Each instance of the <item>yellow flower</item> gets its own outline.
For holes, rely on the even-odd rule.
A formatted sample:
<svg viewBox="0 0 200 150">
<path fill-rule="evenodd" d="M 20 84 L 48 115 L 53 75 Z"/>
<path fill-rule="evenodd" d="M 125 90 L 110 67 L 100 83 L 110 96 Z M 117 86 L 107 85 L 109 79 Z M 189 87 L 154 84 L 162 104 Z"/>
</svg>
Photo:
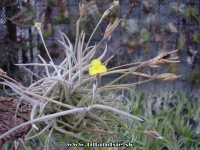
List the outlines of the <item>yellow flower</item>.
<svg viewBox="0 0 200 150">
<path fill-rule="evenodd" d="M 113 2 L 114 6 L 118 6 L 119 5 L 119 1 L 114 0 Z"/>
<path fill-rule="evenodd" d="M 37 22 L 34 24 L 34 27 L 39 28 L 41 27 L 41 23 Z"/>
<path fill-rule="evenodd" d="M 98 59 L 94 59 L 93 61 L 92 59 L 91 66 L 90 68 L 89 66 L 89 73 L 90 75 L 94 75 L 107 72 L 107 70 L 106 66 L 102 65 L 100 60 Z"/>
</svg>

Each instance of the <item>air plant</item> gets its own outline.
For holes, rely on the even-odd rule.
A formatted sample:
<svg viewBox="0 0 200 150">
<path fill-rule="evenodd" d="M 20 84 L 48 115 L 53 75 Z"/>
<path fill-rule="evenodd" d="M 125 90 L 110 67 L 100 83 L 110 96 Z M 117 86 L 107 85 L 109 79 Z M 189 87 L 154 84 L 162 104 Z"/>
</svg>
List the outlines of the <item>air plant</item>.
<svg viewBox="0 0 200 150">
<path fill-rule="evenodd" d="M 164 32 L 167 36 L 168 35 L 172 33 L 177 33 L 178 31 L 174 25 L 172 25 L 174 24 L 170 22 L 165 26 L 164 31 Z"/>
<path fill-rule="evenodd" d="M 185 37 L 185 33 L 181 32 L 179 36 L 177 48 L 180 50 L 183 50 L 185 47 L 186 38 Z"/>
<path fill-rule="evenodd" d="M 158 26 L 159 28 L 159 21 L 157 15 L 153 14 L 149 14 L 151 15 L 148 15 L 145 21 L 145 24 L 149 27 L 149 31 L 154 33 L 155 31 L 156 33 Z"/>
<path fill-rule="evenodd" d="M 195 32 L 192 37 L 192 42 L 197 43 L 199 43 L 200 41 L 200 36 L 199 31 L 197 32 Z"/>
<path fill-rule="evenodd" d="M 10 21 L 14 24 L 20 27 L 25 28 L 31 27 L 31 26 L 33 23 L 33 21 L 35 17 L 35 12 L 33 8 L 33 6 L 28 3 L 24 3 L 26 4 L 22 3 L 24 4 L 20 7 L 20 11 L 17 13 L 12 15 L 12 17 L 7 17 L 6 19 Z"/>
<path fill-rule="evenodd" d="M 138 20 L 134 19 L 126 19 L 128 20 L 123 20 L 121 25 L 124 30 L 126 30 L 128 35 L 133 35 L 137 33 L 138 33 L 138 28 L 139 28 L 138 24 Z"/>
<path fill-rule="evenodd" d="M 184 11 L 184 15 L 189 18 L 192 18 L 190 19 L 197 21 L 195 22 L 199 22 L 199 18 L 198 17 L 199 13 L 197 7 L 194 5 L 190 5 L 187 7 L 186 8 Z"/>
<path fill-rule="evenodd" d="M 131 93 L 127 93 L 127 98 L 131 97 L 134 103 L 132 111 L 133 114 L 139 114 L 146 117 L 147 122 L 142 123 L 138 122 L 137 126 L 140 128 L 147 128 L 150 130 L 156 128 L 157 132 L 161 132 L 165 135 L 163 140 L 155 140 L 150 137 L 144 137 L 141 133 L 136 133 L 138 142 L 139 140 L 141 145 L 143 145 L 143 149 L 148 150 L 153 149 L 157 150 L 158 149 L 174 149 L 178 150 L 187 149 L 191 150 L 196 148 L 199 143 L 199 135 L 195 135 L 195 127 L 196 125 L 194 121 L 194 117 L 197 113 L 199 117 L 199 113 L 197 102 L 198 104 L 198 100 L 182 91 L 164 92 L 146 92 L 148 91 L 143 92 L 137 91 L 136 94 Z M 176 123 L 173 121 L 176 120 Z M 136 143 L 135 144 L 140 144 Z"/>
<path fill-rule="evenodd" d="M 56 25 L 63 24 L 67 23 L 69 19 L 68 20 L 68 16 L 64 15 L 66 14 L 60 13 L 58 17 L 53 20 L 53 23 Z"/>
<path fill-rule="evenodd" d="M 142 6 L 142 11 L 146 14 L 153 13 L 154 11 L 155 3 L 151 0 L 143 0 L 141 4 Z"/>
<path fill-rule="evenodd" d="M 59 6 L 59 14 L 58 15 L 53 21 L 55 25 L 64 24 L 69 22 L 69 13 L 67 7 L 66 1 L 57 1 L 58 4 L 55 4 Z"/>
<path fill-rule="evenodd" d="M 170 5 L 170 12 L 173 16 L 175 13 L 176 16 L 181 15 L 184 13 L 185 4 L 184 4 L 180 2 L 171 2 Z"/>
<path fill-rule="evenodd" d="M 163 43 L 164 42 L 163 46 L 164 44 L 166 45 L 166 41 L 161 33 L 160 29 L 158 28 L 151 38 L 157 45 L 160 41 L 161 42 Z M 167 46 L 164 46 L 164 48 L 165 47 Z M 167 48 L 165 48 L 165 49 L 166 49 Z"/>
<path fill-rule="evenodd" d="M 148 52 L 149 50 L 148 42 L 150 38 L 150 35 L 148 31 L 144 28 L 140 31 L 140 35 L 139 39 L 138 44 L 144 48 L 145 52 Z"/>
<path fill-rule="evenodd" d="M 133 105 L 131 101 L 121 94 L 111 98 L 109 95 L 105 94 L 124 89 L 134 93 L 134 91 L 130 88 L 136 85 L 156 79 L 158 80 L 173 81 L 181 76 L 170 73 L 166 73 L 155 75 L 150 75 L 136 71 L 144 67 L 149 67 L 153 68 L 158 67 L 164 63 L 178 63 L 178 57 L 168 57 L 178 51 L 176 50 L 171 52 L 159 54 L 158 56 L 148 61 L 129 64 L 124 65 L 127 69 L 119 69 L 124 66 L 115 67 L 106 69 L 106 65 L 112 57 L 111 57 L 103 62 L 102 60 L 107 52 L 107 45 L 101 56 L 96 59 L 93 58 L 98 46 L 109 37 L 117 26 L 121 21 L 121 19 L 116 18 L 113 24 L 109 24 L 106 29 L 103 37 L 101 41 L 95 45 L 90 45 L 91 40 L 101 22 L 108 14 L 113 7 L 119 5 L 119 1 L 114 1 L 112 6 L 109 9 L 105 11 L 88 40 L 86 45 L 84 45 L 85 37 L 86 33 L 84 31 L 80 32 L 80 20 L 84 15 L 85 5 L 79 5 L 80 17 L 77 22 L 76 35 L 76 40 L 74 46 L 69 39 L 64 33 L 60 32 L 62 40 L 58 41 L 63 47 L 66 57 L 60 64 L 56 65 L 53 61 L 45 44 L 41 28 L 41 23 L 36 22 L 34 26 L 37 28 L 48 57 L 50 62 L 46 62 L 39 54 L 39 57 L 42 63 L 16 64 L 20 66 L 25 66 L 36 65 L 45 67 L 46 74 L 40 77 L 32 72 L 32 75 L 39 79 L 35 81 L 29 86 L 26 88 L 6 75 L 4 71 L 0 70 L 1 84 L 10 88 L 19 99 L 31 105 L 30 116 L 28 121 L 8 130 L 4 133 L 0 135 L 0 139 L 2 139 L 14 132 L 27 125 L 31 125 L 32 128 L 25 137 L 25 140 L 35 139 L 39 139 L 44 145 L 43 149 L 49 149 L 49 147 L 52 143 L 58 148 L 68 149 L 70 143 L 81 143 L 84 145 L 90 142 L 102 143 L 102 141 L 109 143 L 120 142 L 124 144 L 128 142 L 137 142 L 135 139 L 135 133 L 140 133 L 160 139 L 164 138 L 159 133 L 154 130 L 146 130 L 138 129 L 132 125 L 136 122 L 133 120 L 142 121 L 144 120 L 139 117 L 130 113 Z M 128 75 L 139 76 L 143 76 L 147 78 L 139 83 L 122 84 L 116 85 L 115 83 Z M 105 85 L 101 86 L 100 85 L 101 76 L 104 76 L 118 73 L 122 75 Z M 53 68 L 54 72 L 50 72 L 49 67 Z M 130 135 L 126 141 L 122 140 Z M 14 112 L 18 118 L 18 113 Z M 107 138 L 102 138 L 105 134 Z M 7 93 L 12 95 L 14 93 Z M 104 94 L 107 98 L 103 97 Z"/>
<path fill-rule="evenodd" d="M 140 36 L 143 42 L 145 42 L 149 41 L 150 37 L 150 35 L 148 31 L 144 28 L 140 31 Z"/>
</svg>

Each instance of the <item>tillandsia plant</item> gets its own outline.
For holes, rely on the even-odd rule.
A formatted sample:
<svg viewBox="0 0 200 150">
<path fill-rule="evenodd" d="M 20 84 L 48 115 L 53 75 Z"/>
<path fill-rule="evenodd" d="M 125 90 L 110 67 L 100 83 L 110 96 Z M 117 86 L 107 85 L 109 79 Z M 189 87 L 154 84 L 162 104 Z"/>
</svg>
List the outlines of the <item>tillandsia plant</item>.
<svg viewBox="0 0 200 150">
<path fill-rule="evenodd" d="M 30 116 L 28 121 L 17 126 L 0 135 L 0 139 L 3 139 L 15 131 L 30 124 L 32 127 L 28 134 L 25 136 L 25 140 L 35 139 L 40 142 L 44 149 L 49 149 L 53 147 L 64 149 L 70 148 L 72 146 L 82 146 L 86 147 L 95 146 L 113 146 L 112 143 L 119 143 L 123 146 L 128 143 L 138 143 L 134 133 L 139 132 L 161 139 L 161 135 L 155 131 L 151 130 L 144 131 L 133 128 L 135 121 L 144 121 L 141 118 L 130 113 L 133 107 L 133 103 L 123 95 L 112 96 L 112 91 L 127 90 L 134 93 L 132 89 L 133 86 L 156 79 L 167 81 L 175 80 L 181 76 L 175 74 L 167 73 L 156 75 L 149 75 L 136 71 L 143 67 L 157 67 L 164 63 L 178 63 L 178 57 L 170 57 L 170 54 L 177 52 L 177 50 L 167 53 L 163 53 L 148 61 L 128 64 L 126 69 L 120 69 L 125 66 L 120 66 L 112 68 L 106 68 L 107 64 L 112 57 L 102 63 L 102 61 L 107 51 L 107 45 L 101 57 L 94 59 L 93 57 L 97 48 L 114 30 L 122 19 L 116 18 L 113 24 L 109 24 L 106 29 L 103 38 L 98 44 L 91 46 L 90 42 L 96 30 L 101 22 L 109 13 L 112 8 L 119 6 L 119 1 L 114 1 L 112 6 L 104 12 L 99 22 L 92 33 L 86 45 L 84 45 L 85 39 L 85 35 L 84 31 L 79 32 L 80 20 L 84 13 L 84 5 L 79 5 L 80 17 L 77 22 L 76 34 L 76 38 L 74 46 L 65 34 L 60 31 L 62 40 L 58 40 L 63 47 L 66 57 L 59 65 L 54 64 L 45 44 L 42 34 L 41 23 L 36 22 L 34 26 L 36 27 L 40 35 L 50 61 L 48 64 L 39 54 L 39 57 L 42 63 L 16 64 L 20 66 L 25 66 L 36 65 L 45 67 L 46 72 L 45 76 L 40 77 L 32 72 L 33 76 L 40 79 L 33 82 L 29 87 L 25 87 L 8 77 L 4 71 L 0 70 L 1 84 L 12 89 L 13 93 L 7 93 L 17 97 L 31 106 Z M 128 75 L 133 75 L 145 77 L 143 81 L 134 83 L 117 85 L 116 82 Z M 122 75 L 106 85 L 100 86 L 100 82 L 101 76 L 109 75 L 119 73 Z M 11 111 L 18 117 L 24 117 L 15 111 Z M 51 66 L 55 70 L 52 72 L 48 71 Z M 110 93 L 106 97 L 104 93 Z"/>
</svg>

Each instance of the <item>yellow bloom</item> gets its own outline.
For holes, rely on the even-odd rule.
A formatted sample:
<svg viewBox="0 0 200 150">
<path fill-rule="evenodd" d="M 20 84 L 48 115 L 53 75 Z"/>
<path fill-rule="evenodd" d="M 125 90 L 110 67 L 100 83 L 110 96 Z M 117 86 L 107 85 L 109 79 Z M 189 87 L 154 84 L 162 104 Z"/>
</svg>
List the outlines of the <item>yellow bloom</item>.
<svg viewBox="0 0 200 150">
<path fill-rule="evenodd" d="M 100 60 L 98 59 L 94 59 L 93 61 L 92 59 L 91 66 L 90 68 L 89 66 L 89 73 L 90 75 L 94 75 L 107 72 L 107 70 L 106 66 L 102 65 Z"/>
<path fill-rule="evenodd" d="M 39 28 L 41 27 L 41 23 L 37 22 L 34 24 L 34 27 Z"/>
<path fill-rule="evenodd" d="M 114 0 L 113 2 L 114 6 L 118 6 L 119 5 L 119 1 Z"/>
</svg>

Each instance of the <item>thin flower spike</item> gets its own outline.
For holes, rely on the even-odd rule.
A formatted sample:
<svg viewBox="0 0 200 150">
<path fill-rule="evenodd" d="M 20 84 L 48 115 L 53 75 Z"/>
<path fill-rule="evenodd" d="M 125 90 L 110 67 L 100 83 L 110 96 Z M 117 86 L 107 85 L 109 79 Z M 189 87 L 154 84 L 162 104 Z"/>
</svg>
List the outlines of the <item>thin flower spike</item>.
<svg viewBox="0 0 200 150">
<path fill-rule="evenodd" d="M 94 75 L 107 72 L 107 70 L 106 66 L 102 65 L 100 60 L 98 59 L 94 59 L 93 61 L 92 59 L 91 66 L 90 68 L 89 66 L 89 73 L 90 75 Z"/>
<path fill-rule="evenodd" d="M 165 81 L 173 81 L 181 77 L 181 75 L 177 75 L 172 73 L 165 73 L 163 74 L 158 75 L 157 74 L 156 79 L 158 79 Z"/>
<path fill-rule="evenodd" d="M 119 5 L 119 1 L 114 0 L 113 2 L 114 6 L 118 6 Z"/>
<path fill-rule="evenodd" d="M 80 16 L 83 16 L 85 8 L 83 3 L 82 5 L 80 4 L 79 3 L 79 8 Z"/>
<path fill-rule="evenodd" d="M 149 131 L 144 131 L 145 134 L 146 132 L 146 134 L 159 139 L 163 139 L 165 137 L 162 137 L 158 132 L 151 130 L 147 130 Z"/>
<path fill-rule="evenodd" d="M 122 19 L 120 19 L 116 18 L 113 24 L 109 23 L 109 25 L 108 25 L 104 34 L 103 40 L 104 39 L 106 39 L 114 30 L 118 25 L 119 23 Z"/>
<path fill-rule="evenodd" d="M 34 27 L 38 28 L 37 29 L 41 27 L 41 23 L 37 22 L 34 24 Z"/>
</svg>

